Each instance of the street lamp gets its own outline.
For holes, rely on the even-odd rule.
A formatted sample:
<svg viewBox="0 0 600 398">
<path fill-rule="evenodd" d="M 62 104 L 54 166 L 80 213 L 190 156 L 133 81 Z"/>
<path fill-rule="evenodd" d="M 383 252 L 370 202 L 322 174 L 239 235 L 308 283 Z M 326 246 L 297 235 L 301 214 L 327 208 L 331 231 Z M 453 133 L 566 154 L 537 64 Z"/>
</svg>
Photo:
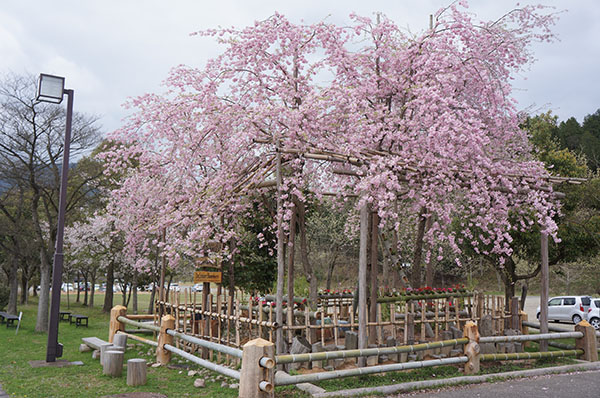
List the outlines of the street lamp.
<svg viewBox="0 0 600 398">
<path fill-rule="evenodd" d="M 74 90 L 64 88 L 65 77 L 44 74 L 40 74 L 36 99 L 38 101 L 54 103 L 58 104 L 62 102 L 65 93 L 68 99 L 67 104 L 66 127 L 60 189 L 56 243 L 54 258 L 52 280 L 52 290 L 48 338 L 46 358 L 46 362 L 55 362 L 57 357 L 61 357 L 63 350 L 62 344 L 58 343 L 58 333 L 61 287 L 64 256 L 63 252 L 65 217 L 66 209 L 67 179 L 68 175 L 71 131 Z"/>
</svg>

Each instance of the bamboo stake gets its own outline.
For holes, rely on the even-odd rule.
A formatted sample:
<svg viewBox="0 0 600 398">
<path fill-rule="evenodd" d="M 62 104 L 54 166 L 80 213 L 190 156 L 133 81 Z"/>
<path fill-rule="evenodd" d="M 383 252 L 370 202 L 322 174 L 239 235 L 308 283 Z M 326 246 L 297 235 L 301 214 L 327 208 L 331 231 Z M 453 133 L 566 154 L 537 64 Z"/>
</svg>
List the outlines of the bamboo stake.
<svg viewBox="0 0 600 398">
<path fill-rule="evenodd" d="M 338 322 L 337 309 L 338 309 L 337 305 L 334 305 L 333 310 L 333 314 L 334 334 L 334 340 L 336 347 L 338 344 L 339 330 L 338 326 L 339 326 Z"/>
<path fill-rule="evenodd" d="M 272 306 L 269 305 L 269 323 L 272 324 L 273 322 L 273 315 Z M 269 330 L 269 341 L 272 342 L 273 342 L 273 327 L 270 327 Z"/>
<path fill-rule="evenodd" d="M 420 337 L 421 341 L 425 341 L 425 332 L 426 324 L 425 320 L 426 306 L 426 302 L 427 301 L 423 300 L 419 303 L 421 303 L 421 326 Z"/>
<path fill-rule="evenodd" d="M 434 337 L 436 341 L 439 339 L 439 307 L 440 301 L 438 300 L 434 300 L 435 306 L 435 327 L 434 334 L 435 332 L 435 337 Z"/>
<path fill-rule="evenodd" d="M 305 330 L 306 338 L 312 346 L 313 340 L 311 335 L 310 324 L 310 319 L 309 314 L 310 310 L 308 306 L 307 304 L 305 307 Z"/>
<path fill-rule="evenodd" d="M 395 341 L 397 338 L 397 332 L 395 314 L 396 305 L 395 303 L 391 303 L 390 306 L 390 318 L 392 325 L 392 336 L 394 339 Z"/>
<path fill-rule="evenodd" d="M 405 302 L 404 305 L 404 343 L 405 345 L 408 344 L 408 302 Z"/>
<path fill-rule="evenodd" d="M 262 322 L 263 322 L 263 306 L 262 302 L 259 301 L 258 305 L 259 319 L 258 332 L 258 336 L 259 338 L 263 338 Z"/>
<path fill-rule="evenodd" d="M 240 300 L 238 295 L 236 295 L 235 310 L 235 331 L 236 329 L 235 336 L 235 344 L 236 348 L 241 348 L 240 339 L 240 324 L 239 320 L 241 308 L 240 307 Z M 239 365 L 239 360 L 237 357 L 235 362 Z"/>
<path fill-rule="evenodd" d="M 450 311 L 449 306 L 449 302 L 447 298 L 444 303 L 445 305 L 444 318 L 445 316 L 445 330 L 448 331 L 449 331 L 449 315 Z"/>
<path fill-rule="evenodd" d="M 377 321 L 379 325 L 378 328 L 378 342 L 380 345 L 384 343 L 383 338 L 382 314 L 382 310 L 381 305 L 379 302 L 377 305 Z M 335 330 L 337 331 L 337 327 Z M 337 341 L 336 344 L 337 346 Z"/>
<path fill-rule="evenodd" d="M 324 311 L 321 311 L 321 342 L 324 347 L 325 345 L 325 330 L 323 327 L 325 324 L 325 316 Z"/>
<path fill-rule="evenodd" d="M 456 299 L 455 304 L 455 308 L 456 322 L 457 326 L 456 327 L 460 330 L 462 330 L 460 324 L 460 314 L 459 305 L 459 301 L 460 300 Z"/>
<path fill-rule="evenodd" d="M 222 339 L 221 330 L 221 317 L 217 317 L 217 343 L 221 344 L 223 343 Z M 217 305 L 216 310 L 219 314 L 222 310 L 221 305 L 222 297 L 220 293 L 220 289 L 219 287 L 217 294 Z M 219 351 L 217 354 L 217 361 L 221 362 L 221 354 Z"/>
<path fill-rule="evenodd" d="M 175 295 L 176 303 L 175 317 L 176 319 L 175 324 L 175 328 L 178 332 L 179 331 L 180 327 L 180 315 L 179 311 L 180 299 L 180 292 L 176 292 L 178 293 Z M 180 348 L 180 343 L 178 339 L 175 344 L 177 348 Z"/>
</svg>

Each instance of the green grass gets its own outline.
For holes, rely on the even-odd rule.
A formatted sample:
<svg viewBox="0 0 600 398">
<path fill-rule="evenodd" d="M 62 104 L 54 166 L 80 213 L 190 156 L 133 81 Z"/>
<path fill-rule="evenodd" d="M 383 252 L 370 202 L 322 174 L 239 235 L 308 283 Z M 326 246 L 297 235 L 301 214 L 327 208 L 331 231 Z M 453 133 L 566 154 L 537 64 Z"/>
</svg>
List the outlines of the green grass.
<svg viewBox="0 0 600 398">
<path fill-rule="evenodd" d="M 59 328 L 59 340 L 64 346 L 63 358 L 72 361 L 82 361 L 84 365 L 61 368 L 32 368 L 28 361 L 45 359 L 47 334 L 34 332 L 37 309 L 35 299 L 31 304 L 18 308 L 24 313 L 18 335 L 15 335 L 15 328 L 0 327 L 0 383 L 5 391 L 12 397 L 99 397 L 105 395 L 138 391 L 159 392 L 171 397 L 237 397 L 237 389 L 221 388 L 223 377 L 217 380 L 218 374 L 204 370 L 201 376 L 192 377 L 187 376 L 188 369 L 201 370 L 198 366 L 174 356 L 171 367 L 148 368 L 148 382 L 145 386 L 133 387 L 126 386 L 126 377 L 114 378 L 103 376 L 99 361 L 91 359 L 91 352 L 80 353 L 78 349 L 82 337 L 95 336 L 107 341 L 109 317 L 101 311 L 103 294 L 96 294 L 94 308 L 84 307 L 79 303 L 74 303 L 75 296 L 70 297 L 70 311 L 89 316 L 89 328 L 79 327 L 61 321 Z M 445 366 L 375 375 L 354 377 L 320 382 L 320 386 L 330 391 L 361 387 L 386 385 L 418 380 L 448 378 L 463 375 L 459 367 Z M 527 364 L 521 361 L 489 364 L 482 366 L 484 373 L 495 373 L 534 367 L 553 366 L 575 362 L 569 358 L 533 361 Z M 126 353 L 125 360 L 141 356 L 153 363 L 155 358 L 152 346 L 139 344 Z M 276 388 L 276 397 L 303 398 L 309 395 L 291 386 Z M 197 389 L 192 385 L 196 377 L 207 379 L 207 388 Z M 140 309 L 147 310 L 149 294 L 140 294 Z M 63 310 L 67 309 L 66 297 L 63 293 Z M 115 295 L 115 304 L 120 304 L 120 295 Z M 535 345 L 531 344 L 529 350 L 535 350 Z"/>
<path fill-rule="evenodd" d="M 148 382 L 145 386 L 129 387 L 126 383 L 126 368 L 121 378 L 112 378 L 102 375 L 102 370 L 99 360 L 93 360 L 90 352 L 80 353 L 78 349 L 82 337 L 96 336 L 104 340 L 108 339 L 109 316 L 101 311 L 101 300 L 97 300 L 98 306 L 92 309 L 71 302 L 71 312 L 89 316 L 89 328 L 81 327 L 77 328 L 62 321 L 59 326 L 59 342 L 64 345 L 64 353 L 62 358 L 71 361 L 82 361 L 84 365 L 59 368 L 32 368 L 28 362 L 34 360 L 44 360 L 46 352 L 47 334 L 34 332 L 37 309 L 36 302 L 18 308 L 24 313 L 18 334 L 15 336 L 15 328 L 0 327 L 0 383 L 5 391 L 12 397 L 99 397 L 104 395 L 138 391 L 159 392 L 171 397 L 237 397 L 239 390 L 220 387 L 224 377 L 214 381 L 209 381 L 220 375 L 206 370 L 203 375 L 194 377 L 187 376 L 188 369 L 200 370 L 199 367 L 185 360 L 174 357 L 172 363 L 176 368 L 148 368 Z M 154 357 L 153 347 L 140 344 L 127 351 L 125 361 L 132 358 L 141 357 L 153 363 Z M 307 396 L 293 388 L 282 388 L 277 391 L 278 396 L 299 398 Z M 192 387 L 196 377 L 205 378 L 207 387 L 203 389 Z M 60 308 L 66 309 L 66 296 L 63 296 L 64 305 Z M 227 383 L 235 383 L 230 378 Z"/>
</svg>

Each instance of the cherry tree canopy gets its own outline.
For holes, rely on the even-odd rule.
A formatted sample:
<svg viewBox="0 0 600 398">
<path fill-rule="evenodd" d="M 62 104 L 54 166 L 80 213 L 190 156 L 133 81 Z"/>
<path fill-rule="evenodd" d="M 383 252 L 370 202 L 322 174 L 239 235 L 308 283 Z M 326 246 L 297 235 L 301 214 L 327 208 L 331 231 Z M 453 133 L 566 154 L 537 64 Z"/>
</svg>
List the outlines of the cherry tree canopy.
<svg viewBox="0 0 600 398">
<path fill-rule="evenodd" d="M 479 21 L 465 10 L 467 5 L 462 2 L 436 12 L 431 29 L 413 36 L 382 15 L 376 21 L 352 14 L 349 27 L 323 23 L 295 25 L 279 14 L 240 30 L 232 28 L 203 31 L 197 34 L 214 38 L 225 46 L 224 52 L 201 69 L 180 66 L 174 69 L 165 83 L 167 90 L 163 95 L 150 94 L 129 101 L 135 112 L 123 127 L 108 137 L 116 144 L 103 154 L 108 173 L 123 172 L 109 209 L 117 217 L 116 227 L 125 232 L 130 249 L 140 259 L 165 228 L 168 232 L 164 246 L 173 262 L 182 255 L 197 256 L 209 239 L 225 242 L 236 234 L 236 217 L 243 217 L 260 186 L 273 175 L 276 150 L 282 151 L 285 170 L 281 193 L 285 203 L 280 215 L 289 219 L 294 199 L 302 201 L 307 190 L 359 195 L 361 205 L 367 202 L 379 213 L 382 227 L 399 228 L 398 205 L 407 206 L 433 220 L 425 238 L 431 243 L 443 242 L 457 254 L 465 243 L 484 253 L 510 254 L 511 232 L 538 223 L 553 236 L 557 227 L 552 219 L 557 210 L 545 169 L 532 156 L 526 133 L 519 128 L 520 118 L 511 95 L 511 77 L 534 60 L 527 47 L 533 41 L 551 41 L 555 16 L 541 7 L 528 6 L 511 11 L 494 22 Z"/>
</svg>

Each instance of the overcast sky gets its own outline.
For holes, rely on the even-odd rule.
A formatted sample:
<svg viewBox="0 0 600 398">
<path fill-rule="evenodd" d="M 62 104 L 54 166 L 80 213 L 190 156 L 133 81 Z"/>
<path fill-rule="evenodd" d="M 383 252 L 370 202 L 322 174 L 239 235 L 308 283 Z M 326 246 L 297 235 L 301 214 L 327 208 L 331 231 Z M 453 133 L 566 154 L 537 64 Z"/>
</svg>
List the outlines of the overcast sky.
<svg viewBox="0 0 600 398">
<path fill-rule="evenodd" d="M 217 54 L 220 49 L 211 39 L 188 35 L 192 32 L 220 26 L 243 27 L 268 17 L 276 11 L 285 15 L 294 22 L 316 22 L 326 18 L 331 22 L 346 23 L 351 12 L 369 16 L 381 11 L 401 26 L 416 32 L 427 27 L 429 14 L 448 4 L 451 0 L 347 0 L 343 1 L 313 0 L 286 1 L 234 0 L 203 1 L 159 0 L 71 0 L 0 0 L 0 72 L 30 73 L 36 75 L 41 72 L 65 76 L 68 88 L 75 89 L 75 110 L 98 115 L 105 131 L 116 129 L 127 112 L 120 107 L 128 97 L 161 90 L 161 84 L 172 67 L 181 64 L 202 68 L 207 59 Z M 600 106 L 600 2 L 596 0 L 547 0 L 540 3 L 565 11 L 555 29 L 561 41 L 550 44 L 536 44 L 534 51 L 538 61 L 515 81 L 515 94 L 521 108 L 543 111 L 550 109 L 563 120 L 574 115 L 581 123 L 585 115 L 595 112 Z M 471 0 L 469 10 L 483 19 L 495 19 L 515 6 L 516 2 L 501 0 Z"/>
</svg>

